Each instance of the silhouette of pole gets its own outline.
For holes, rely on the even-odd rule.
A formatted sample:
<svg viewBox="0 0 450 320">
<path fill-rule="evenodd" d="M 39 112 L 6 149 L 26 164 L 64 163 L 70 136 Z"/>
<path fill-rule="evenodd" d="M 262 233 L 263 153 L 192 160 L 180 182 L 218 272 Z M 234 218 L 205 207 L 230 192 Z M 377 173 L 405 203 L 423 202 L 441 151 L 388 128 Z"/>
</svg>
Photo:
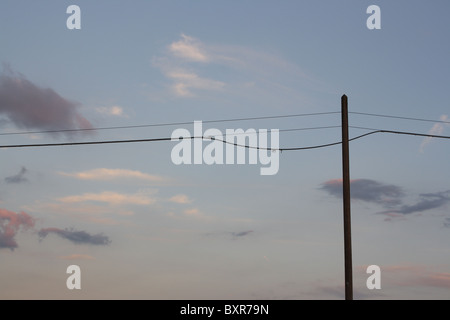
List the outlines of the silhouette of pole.
<svg viewBox="0 0 450 320">
<path fill-rule="evenodd" d="M 353 300 L 352 262 L 351 233 L 350 198 L 350 187 L 349 152 L 348 120 L 348 103 L 347 96 L 344 94 L 341 98 L 341 109 L 342 131 L 342 148 L 343 182 L 343 210 L 344 232 L 344 256 L 345 278 L 345 300 Z"/>
</svg>

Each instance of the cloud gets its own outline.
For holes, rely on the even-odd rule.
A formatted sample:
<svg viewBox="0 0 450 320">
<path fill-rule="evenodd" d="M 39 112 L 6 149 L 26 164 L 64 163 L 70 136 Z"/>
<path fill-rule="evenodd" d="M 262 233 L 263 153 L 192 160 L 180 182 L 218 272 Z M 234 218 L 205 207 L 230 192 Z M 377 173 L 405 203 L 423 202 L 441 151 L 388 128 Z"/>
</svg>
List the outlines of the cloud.
<svg viewBox="0 0 450 320">
<path fill-rule="evenodd" d="M 351 198 L 353 199 L 376 203 L 386 206 L 396 205 L 401 203 L 401 198 L 404 194 L 401 188 L 397 186 L 384 184 L 374 180 L 368 179 L 356 179 L 350 181 L 351 193 Z M 335 179 L 324 182 L 320 188 L 321 189 L 336 197 L 342 198 L 342 179 Z"/>
<path fill-rule="evenodd" d="M 209 90 L 218 90 L 222 89 L 225 85 L 223 82 L 205 78 L 203 78 L 192 72 L 180 71 L 178 72 L 169 72 L 165 75 L 174 81 L 172 89 L 176 95 L 186 97 L 194 95 L 190 89 Z"/>
<path fill-rule="evenodd" d="M 224 82 L 201 76 L 190 68 L 181 63 L 177 60 L 175 60 L 171 57 L 162 57 L 160 58 L 153 58 L 152 62 L 153 66 L 159 68 L 163 75 L 167 78 L 172 81 L 170 88 L 173 94 L 179 97 L 191 97 L 195 96 L 195 91 L 221 91 L 226 85 Z"/>
<path fill-rule="evenodd" d="M 10 68 L 6 66 L 5 71 L 0 76 L 0 114 L 6 116 L 9 121 L 19 128 L 46 130 L 88 129 L 92 128 L 91 123 L 77 111 L 79 104 L 68 100 L 62 97 L 51 88 L 43 88 L 39 87 L 24 77 L 23 75 L 14 73 Z M 67 136 L 72 136 L 74 132 L 63 132 Z M 56 136 L 56 133 L 51 134 Z"/>
<path fill-rule="evenodd" d="M 185 208 L 185 206 L 180 207 L 182 208 L 168 210 L 165 212 L 165 216 L 172 218 L 170 219 L 175 219 L 185 221 L 210 222 L 215 221 L 216 217 L 208 215 L 201 211 L 199 208 L 195 207 Z M 189 203 L 178 202 L 181 204 L 187 204 Z"/>
<path fill-rule="evenodd" d="M 217 236 L 221 237 L 225 237 L 229 239 L 230 237 L 234 240 L 241 238 L 243 238 L 249 235 L 255 231 L 252 230 L 247 230 L 243 231 L 234 232 L 226 231 L 222 231 L 205 233 L 204 235 L 207 236 L 212 236 L 216 237 Z M 263 258 L 268 261 L 270 261 L 269 260 L 265 255 Z"/>
<path fill-rule="evenodd" d="M 48 234 L 52 233 L 57 235 L 62 238 L 66 239 L 76 244 L 106 245 L 112 241 L 108 237 L 102 234 L 98 234 L 92 235 L 84 231 L 78 231 L 71 229 L 47 228 L 43 228 L 38 233 L 40 240 L 44 239 Z"/>
<path fill-rule="evenodd" d="M 383 184 L 374 180 L 366 179 L 351 180 L 351 198 L 381 205 L 387 209 L 377 213 L 388 216 L 384 221 L 390 221 L 394 218 L 399 219 L 411 214 L 418 213 L 442 207 L 450 202 L 450 190 L 439 192 L 419 194 L 420 199 L 416 203 L 410 204 L 404 204 L 402 198 L 405 194 L 400 186 Z M 335 179 L 327 181 L 321 185 L 320 189 L 327 192 L 331 195 L 342 198 L 342 179 Z M 444 226 L 450 226 L 450 219 L 444 220 Z"/>
<path fill-rule="evenodd" d="M 181 39 L 172 43 L 168 47 L 168 53 L 162 57 L 153 57 L 152 62 L 153 66 L 159 68 L 164 76 L 172 81 L 170 88 L 174 95 L 180 97 L 194 97 L 196 91 L 219 91 L 225 88 L 226 84 L 224 82 L 200 75 L 198 72 L 193 70 L 196 65 L 193 66 L 192 63 L 201 63 L 208 66 L 215 59 L 208 47 L 198 40 L 185 34 L 181 34 Z"/>
<path fill-rule="evenodd" d="M 187 216 L 194 217 L 200 217 L 201 215 L 200 210 L 197 208 L 193 208 L 191 209 L 187 209 L 182 212 Z"/>
<path fill-rule="evenodd" d="M 0 248 L 7 248 L 13 251 L 14 249 L 18 247 L 15 237 L 19 230 L 27 230 L 35 227 L 35 219 L 31 216 L 24 212 L 20 212 L 18 213 L 4 209 L 0 209 Z M 105 245 L 111 242 L 109 238 L 102 234 L 98 234 L 92 235 L 84 231 L 78 231 L 71 229 L 47 228 L 42 228 L 38 233 L 40 240 L 46 237 L 49 233 L 53 233 L 74 243 L 81 244 Z M 80 255 L 78 258 L 82 258 Z"/>
<path fill-rule="evenodd" d="M 32 228 L 35 223 L 35 219 L 26 213 L 22 212 L 17 213 L 4 209 L 0 209 L 0 248 L 8 248 L 12 250 L 18 247 L 15 237 L 20 228 L 25 229 Z"/>
<path fill-rule="evenodd" d="M 20 172 L 12 176 L 6 177 L 5 180 L 6 183 L 19 183 L 26 182 L 28 181 L 25 175 L 28 170 L 27 171 L 26 167 L 22 166 Z"/>
<path fill-rule="evenodd" d="M 135 179 L 149 181 L 160 182 L 166 179 L 159 176 L 147 174 L 136 170 L 118 169 L 98 168 L 96 169 L 74 173 L 57 172 L 61 175 L 72 177 L 82 180 L 97 180 L 108 181 L 116 179 Z"/>
<path fill-rule="evenodd" d="M 116 202 L 88 201 L 90 200 L 76 202 L 72 201 L 63 202 L 58 199 L 53 199 L 56 201 L 50 202 L 44 202 L 36 201 L 34 204 L 23 206 L 23 210 L 26 210 L 46 215 L 46 216 L 61 217 L 82 222 L 92 224 L 90 223 L 105 225 L 129 225 L 133 223 L 129 218 L 137 212 L 129 205 L 116 204 Z"/>
<path fill-rule="evenodd" d="M 98 107 L 95 109 L 98 113 L 109 116 L 124 117 L 128 117 L 124 112 L 122 107 L 121 107 L 117 105 L 113 105 L 115 106 L 105 107 Z"/>
<path fill-rule="evenodd" d="M 442 135 L 442 134 L 444 130 L 445 126 L 450 126 L 450 119 L 449 119 L 447 115 L 441 115 L 440 117 L 440 121 L 444 121 L 449 122 L 449 123 L 439 123 L 434 124 L 432 128 L 429 130 L 428 134 L 433 135 Z M 420 152 L 423 152 L 426 145 L 427 145 L 431 142 L 433 138 L 431 137 L 427 137 L 422 140 L 422 142 L 420 146 Z"/>
<path fill-rule="evenodd" d="M 416 279 L 415 278 L 416 283 L 424 286 L 437 287 L 443 288 L 450 289 L 450 273 L 440 272 L 433 272 L 435 273 L 430 273 Z"/>
<path fill-rule="evenodd" d="M 192 201 L 188 196 L 183 194 L 178 194 L 180 195 L 176 195 L 170 198 L 169 201 L 172 202 L 180 204 L 188 204 L 192 202 Z"/>
<path fill-rule="evenodd" d="M 253 232 L 253 230 L 248 230 L 246 231 L 236 232 L 232 232 L 230 233 L 233 237 L 234 238 L 236 239 L 237 238 L 246 236 Z"/>
<path fill-rule="evenodd" d="M 396 209 L 391 209 L 379 213 L 381 214 L 388 214 L 386 215 L 397 214 L 406 215 L 425 211 L 439 208 L 446 204 L 450 202 L 450 190 L 446 190 L 448 191 L 434 193 L 420 194 L 421 199 L 414 204 L 410 205 L 403 205 Z"/>
<path fill-rule="evenodd" d="M 307 98 L 307 93 L 312 90 L 335 94 L 335 90 L 321 81 L 305 74 L 299 66 L 286 60 L 277 53 L 270 52 L 241 45 L 207 43 L 182 33 L 180 38 L 174 41 L 167 46 L 161 55 L 152 57 L 152 66 L 159 69 L 169 82 L 169 90 L 171 95 L 183 98 L 189 98 L 207 94 L 226 93 L 228 98 L 236 96 L 242 99 L 254 99 L 267 103 L 271 101 L 277 102 L 281 98 L 285 105 L 290 102 L 297 107 L 299 102 L 310 102 L 311 98 Z M 163 98 L 168 91 L 153 87 L 149 96 L 154 99 Z"/>
<path fill-rule="evenodd" d="M 202 47 L 203 46 L 201 42 L 189 36 L 181 34 L 181 40 L 172 43 L 169 47 L 170 52 L 179 57 L 188 60 L 198 62 L 208 62 L 210 59 L 205 51 Z"/>
<path fill-rule="evenodd" d="M 103 202 L 112 205 L 149 205 L 155 203 L 156 199 L 149 196 L 154 192 L 146 191 L 141 191 L 135 194 L 125 194 L 109 191 L 105 191 L 100 193 L 85 193 L 81 195 L 77 195 L 62 197 L 57 200 L 64 203 L 78 203 L 90 201 L 97 202 Z"/>
<path fill-rule="evenodd" d="M 450 228 L 450 218 L 448 217 L 446 219 L 445 217 L 444 223 L 443 221 L 444 226 Z"/>
</svg>

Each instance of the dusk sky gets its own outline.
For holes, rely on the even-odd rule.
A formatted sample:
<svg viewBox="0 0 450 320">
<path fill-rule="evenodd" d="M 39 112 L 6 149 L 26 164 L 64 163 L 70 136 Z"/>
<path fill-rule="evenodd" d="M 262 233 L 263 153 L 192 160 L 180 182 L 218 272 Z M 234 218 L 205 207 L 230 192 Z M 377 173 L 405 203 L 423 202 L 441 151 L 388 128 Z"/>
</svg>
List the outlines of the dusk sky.
<svg viewBox="0 0 450 320">
<path fill-rule="evenodd" d="M 251 149 L 246 149 L 244 164 L 175 164 L 172 155 L 179 141 L 8 148 L 4 146 L 74 142 L 170 138 L 175 129 L 186 129 L 194 136 L 194 121 L 203 121 L 203 133 L 242 129 L 267 130 L 268 147 L 275 128 L 279 130 L 279 148 L 309 147 L 341 141 L 340 96 L 348 95 L 350 138 L 378 129 L 450 136 L 450 2 L 445 0 L 425 1 L 330 1 L 41 1 L 3 0 L 0 5 L 0 275 L 0 299 L 344 299 L 344 272 L 341 145 L 306 150 L 257 152 L 256 163 L 249 163 Z M 450 139 L 377 133 L 350 142 L 350 161 L 354 299 L 450 299 Z M 228 151 L 241 148 L 218 141 L 193 139 L 191 156 L 194 163 L 194 146 L 219 146 L 225 163 Z M 381 270 L 381 289 L 367 289 L 367 266 L 378 265 Z M 81 289 L 68 290 L 66 284 L 70 264 L 81 268 Z M 381 10 L 381 29 L 368 29 L 368 6 L 377 5 Z M 72 14 L 65 12 L 71 4 L 81 8 L 80 29 L 69 29 L 66 23 Z M 275 174 L 262 175 L 264 156 L 280 160 Z"/>
</svg>

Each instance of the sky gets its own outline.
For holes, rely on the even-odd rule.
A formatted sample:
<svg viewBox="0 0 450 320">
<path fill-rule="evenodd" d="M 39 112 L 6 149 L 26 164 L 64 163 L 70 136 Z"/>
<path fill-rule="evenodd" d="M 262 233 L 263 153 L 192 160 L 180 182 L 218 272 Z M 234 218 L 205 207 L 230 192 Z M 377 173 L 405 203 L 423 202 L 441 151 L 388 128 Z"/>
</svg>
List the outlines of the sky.
<svg viewBox="0 0 450 320">
<path fill-rule="evenodd" d="M 194 164 L 195 144 L 225 162 L 228 153 L 243 148 L 206 139 L 182 140 L 192 146 L 192 163 L 175 164 L 172 151 L 183 146 L 179 140 L 107 144 L 19 147 L 25 145 L 76 142 L 170 138 L 176 129 L 194 136 L 194 121 L 203 121 L 202 136 L 215 135 L 238 129 L 254 129 L 260 140 L 275 148 L 297 148 L 341 142 L 341 95 L 348 95 L 350 138 L 378 129 L 450 136 L 450 54 L 448 14 L 450 3 L 444 0 L 426 1 L 157 1 L 2 1 L 0 5 L 0 158 L 0 299 L 344 299 L 344 269 L 341 148 L 339 144 L 318 149 L 273 151 L 258 150 L 256 163 L 250 163 L 250 149 L 246 149 L 244 163 L 206 164 Z M 351 207 L 354 299 L 448 299 L 450 295 L 450 145 L 447 139 L 377 133 L 350 142 Z M 66 285 L 68 266 L 77 264 L 81 271 L 81 289 L 70 290 Z M 366 285 L 368 265 L 380 266 L 381 289 L 369 289 Z M 365 12 L 371 4 L 380 7 L 380 29 L 368 29 L 372 13 Z M 273 174 L 262 174 L 264 155 L 280 162 Z M 74 20 L 69 5 L 80 7 L 79 28 L 69 29 Z M 274 130 L 279 129 L 279 140 L 274 140 Z M 265 141 L 259 130 L 269 131 Z"/>
</svg>

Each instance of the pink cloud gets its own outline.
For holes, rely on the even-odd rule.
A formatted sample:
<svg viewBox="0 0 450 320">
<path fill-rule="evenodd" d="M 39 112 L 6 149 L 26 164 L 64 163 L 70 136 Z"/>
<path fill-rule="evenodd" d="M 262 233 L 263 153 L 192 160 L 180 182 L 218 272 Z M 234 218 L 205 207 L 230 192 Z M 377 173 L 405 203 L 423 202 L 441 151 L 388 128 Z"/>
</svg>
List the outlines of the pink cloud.
<svg viewBox="0 0 450 320">
<path fill-rule="evenodd" d="M 27 229 L 33 227 L 35 223 L 35 219 L 26 213 L 24 212 L 15 213 L 15 212 L 4 209 L 0 209 L 0 248 L 8 248 L 14 250 L 18 245 L 15 239 L 15 237 L 20 228 Z"/>
</svg>

